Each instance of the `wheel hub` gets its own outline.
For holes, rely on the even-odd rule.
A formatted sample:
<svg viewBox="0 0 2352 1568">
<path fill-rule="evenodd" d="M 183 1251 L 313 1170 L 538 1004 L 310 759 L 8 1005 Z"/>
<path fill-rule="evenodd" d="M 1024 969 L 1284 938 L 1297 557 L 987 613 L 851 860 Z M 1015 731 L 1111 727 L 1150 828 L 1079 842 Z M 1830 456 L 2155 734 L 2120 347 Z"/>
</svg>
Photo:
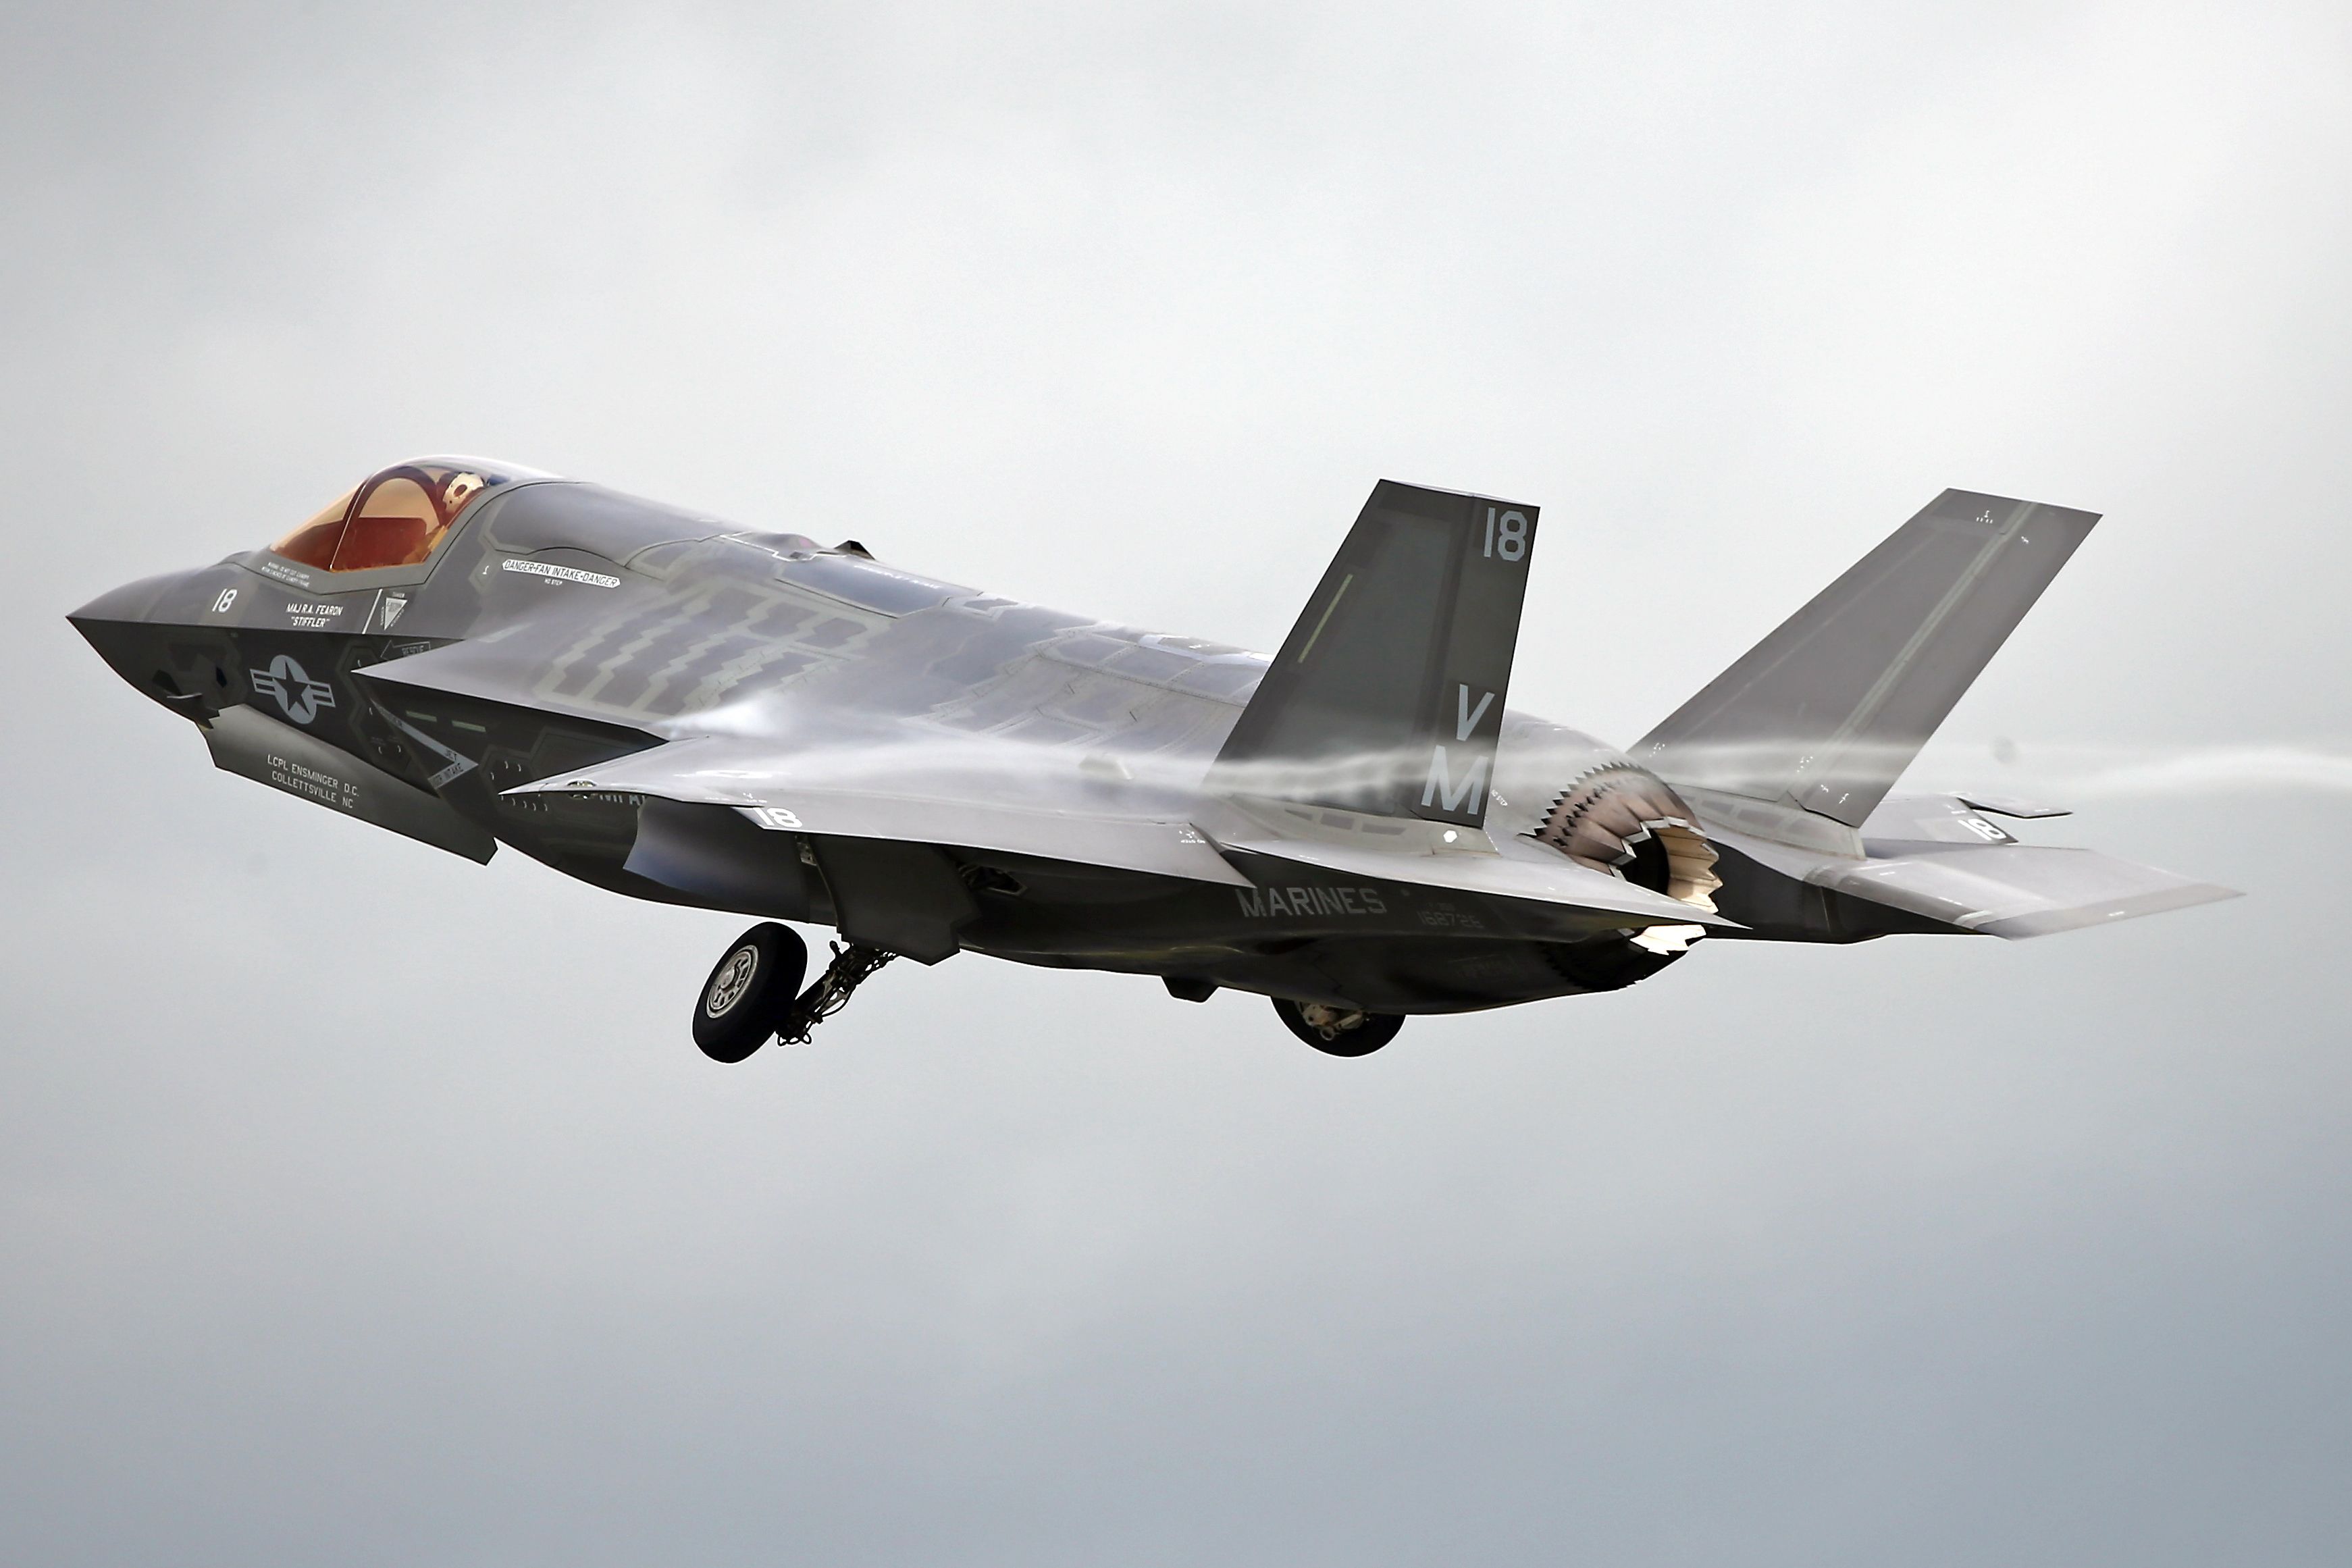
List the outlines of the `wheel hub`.
<svg viewBox="0 0 2352 1568">
<path fill-rule="evenodd" d="M 1336 1041 L 1346 1032 L 1361 1026 L 1368 1015 L 1360 1009 L 1345 1009 L 1310 1002 L 1300 1008 L 1301 1019 L 1325 1041 Z"/>
<path fill-rule="evenodd" d="M 706 996 L 705 1013 L 714 1018 L 723 1016 L 739 1002 L 748 989 L 758 967 L 758 952 L 748 944 L 735 951 L 713 978 Z"/>
</svg>

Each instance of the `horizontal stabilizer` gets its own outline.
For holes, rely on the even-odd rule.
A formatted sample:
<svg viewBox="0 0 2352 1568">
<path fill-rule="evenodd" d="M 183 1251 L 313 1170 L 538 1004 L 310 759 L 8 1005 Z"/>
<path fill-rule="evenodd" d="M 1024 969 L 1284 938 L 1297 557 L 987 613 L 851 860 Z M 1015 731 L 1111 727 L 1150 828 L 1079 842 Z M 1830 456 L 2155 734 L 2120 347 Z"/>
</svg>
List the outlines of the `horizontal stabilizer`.
<svg viewBox="0 0 2352 1568">
<path fill-rule="evenodd" d="M 1818 885 L 1978 932 L 2019 940 L 2239 897 L 2236 891 L 2084 849 L 2012 844 L 1950 847 L 1926 847 L 1898 857 L 1834 864 L 1808 879 Z"/>
<path fill-rule="evenodd" d="M 1644 737 L 1631 754 L 1671 783 L 1757 801 L 1787 804 L 1851 827 L 1862 824 L 2096 522 L 2096 513 L 1948 489 Z"/>
</svg>

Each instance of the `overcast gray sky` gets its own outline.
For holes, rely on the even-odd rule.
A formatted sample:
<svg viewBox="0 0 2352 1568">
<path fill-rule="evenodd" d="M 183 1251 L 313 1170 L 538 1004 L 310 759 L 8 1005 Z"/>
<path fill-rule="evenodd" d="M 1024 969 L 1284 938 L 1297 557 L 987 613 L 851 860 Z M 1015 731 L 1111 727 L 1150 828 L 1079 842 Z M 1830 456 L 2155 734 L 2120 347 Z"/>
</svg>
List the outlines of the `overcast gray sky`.
<svg viewBox="0 0 2352 1568">
<path fill-rule="evenodd" d="M 13 681 L 0 975 L 0 1556 L 40 1563 L 894 1563 L 2339 1564 L 2352 1526 L 2352 1017 L 2340 976 L 2352 867 L 2352 14 L 2335 5 L 1774 5 L 37 6 L 0 11 L 0 444 L 7 496 L 0 641 Z M 1149 982 L 957 961 L 892 969 L 811 1047 L 717 1068 L 688 1042 L 687 1005 L 737 919 L 617 900 L 509 855 L 482 869 L 210 771 L 197 737 L 117 681 L 61 619 L 104 587 L 262 542 L 382 462 L 436 448 L 485 452 L 876 551 L 932 574 L 1139 625 L 1271 647 L 1378 477 L 1521 496 L 1546 508 L 1514 701 L 1625 742 L 1947 484 L 2104 510 L 2108 518 L 1956 715 L 1913 783 L 2063 795 L 2080 815 L 2032 829 L 2248 889 L 2245 900 L 2031 943 L 1896 939 L 1843 952 L 1714 945 L 1635 991 L 1414 1025 L 1377 1058 L 1318 1058 L 1252 997 L 1177 1005 Z"/>
</svg>

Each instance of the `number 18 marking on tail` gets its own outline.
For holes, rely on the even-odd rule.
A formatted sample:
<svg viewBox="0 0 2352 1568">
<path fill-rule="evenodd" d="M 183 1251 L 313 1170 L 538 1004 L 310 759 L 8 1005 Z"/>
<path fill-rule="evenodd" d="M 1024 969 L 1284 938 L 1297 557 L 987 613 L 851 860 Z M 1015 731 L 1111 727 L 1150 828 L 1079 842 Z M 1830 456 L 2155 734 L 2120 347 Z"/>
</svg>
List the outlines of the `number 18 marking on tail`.
<svg viewBox="0 0 2352 1568">
<path fill-rule="evenodd" d="M 1528 519 L 1517 510 L 1503 511 L 1498 516 L 1496 509 L 1489 506 L 1486 512 L 1483 556 L 1489 558 L 1497 557 L 1511 562 L 1520 562 L 1526 554 L 1528 540 Z"/>
</svg>

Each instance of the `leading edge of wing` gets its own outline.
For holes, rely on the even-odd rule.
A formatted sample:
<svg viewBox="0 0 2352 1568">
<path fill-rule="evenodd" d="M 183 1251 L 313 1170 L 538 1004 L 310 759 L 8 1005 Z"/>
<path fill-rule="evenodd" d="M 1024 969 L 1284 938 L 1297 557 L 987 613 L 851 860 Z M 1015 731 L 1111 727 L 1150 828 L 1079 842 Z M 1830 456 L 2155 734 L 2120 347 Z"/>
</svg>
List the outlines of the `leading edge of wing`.
<svg viewBox="0 0 2352 1568">
<path fill-rule="evenodd" d="M 821 785 L 795 782 L 788 767 L 762 765 L 766 759 L 733 755 L 730 748 L 689 740 L 509 789 L 507 795 L 606 790 L 746 809 L 764 827 L 848 837 L 897 839 L 1001 852 L 1240 887 L 1255 886 L 1198 829 L 1180 818 L 1089 812 L 1078 804 L 1055 805 L 1048 791 L 1029 802 L 982 799 L 958 791 L 953 774 L 941 776 L 926 787 L 919 775 L 902 772 L 868 780 L 833 779 Z"/>
</svg>

